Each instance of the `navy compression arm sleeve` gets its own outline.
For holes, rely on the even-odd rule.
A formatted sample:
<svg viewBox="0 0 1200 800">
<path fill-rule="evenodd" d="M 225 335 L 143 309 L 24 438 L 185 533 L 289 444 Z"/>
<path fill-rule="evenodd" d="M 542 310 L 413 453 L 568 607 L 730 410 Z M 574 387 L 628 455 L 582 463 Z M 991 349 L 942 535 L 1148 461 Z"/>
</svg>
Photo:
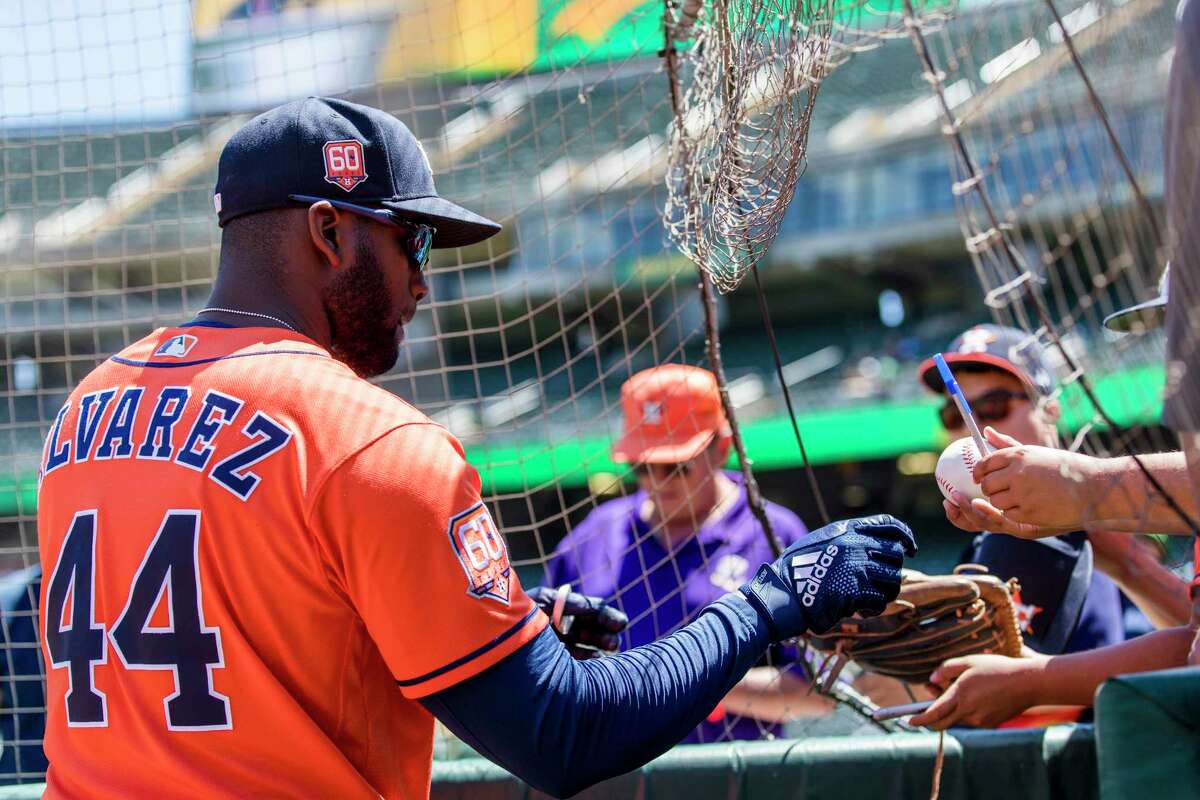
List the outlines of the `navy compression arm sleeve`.
<svg viewBox="0 0 1200 800">
<path fill-rule="evenodd" d="M 695 727 L 758 660 L 770 642 L 766 625 L 741 594 L 733 593 L 709 605 L 693 623 L 658 641 L 614 656 L 584 661 L 574 660 L 549 627 L 529 643 L 483 673 L 421 700 L 423 705 L 456 734 L 482 754 L 540 790 L 563 798 L 601 780 L 632 770 L 670 748 Z"/>
</svg>

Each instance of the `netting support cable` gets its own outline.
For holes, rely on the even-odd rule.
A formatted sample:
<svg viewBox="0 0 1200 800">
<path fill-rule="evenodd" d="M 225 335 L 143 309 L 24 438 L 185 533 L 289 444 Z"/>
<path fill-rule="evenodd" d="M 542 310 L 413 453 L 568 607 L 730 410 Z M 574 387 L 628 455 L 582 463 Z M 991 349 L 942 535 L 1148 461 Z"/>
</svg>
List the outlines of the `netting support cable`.
<svg viewBox="0 0 1200 800">
<path fill-rule="evenodd" d="M 1084 85 L 1090 102 L 1104 130 L 1114 153 L 1136 198 L 1137 203 L 1151 230 L 1157 248 L 1161 249 L 1164 241 L 1158 220 L 1148 200 L 1143 191 L 1126 154 L 1112 126 L 1106 110 L 1095 89 L 1089 76 L 1082 63 L 1074 43 L 1073 37 L 1065 24 L 1053 0 L 1045 0 L 1047 6 L 1053 16 L 1063 38 L 1063 42 Z"/>
<path fill-rule="evenodd" d="M 766 514 L 765 504 L 752 470 L 752 464 L 746 453 L 744 443 L 728 391 L 728 385 L 721 358 L 715 292 L 705 270 L 698 269 L 706 329 L 706 351 L 710 368 L 716 376 L 721 400 L 730 429 L 732 441 L 737 454 L 751 511 L 759 521 L 774 558 L 778 558 L 784 550 Z"/>
<path fill-rule="evenodd" d="M 911 0 L 903 0 L 906 24 L 926 77 L 938 101 L 945 122 L 944 131 L 970 180 L 970 190 L 976 194 L 992 231 L 1004 231 L 982 180 L 972 180 L 981 174 L 963 138 L 962 130 L 944 93 L 942 74 L 936 68 L 921 26 L 915 15 Z M 1112 431 L 1120 429 L 1101 404 L 1091 384 L 1058 335 L 1040 290 L 1033 281 L 1025 283 L 1040 322 L 1070 371 L 1079 375 L 1078 384 L 1097 414 Z M 1116 438 L 1123 453 L 1131 457 L 1149 484 L 1195 535 L 1200 532 L 1200 527 L 1166 490 L 1121 436 Z M 1028 272 L 1008 236 L 1003 234 L 999 238 L 1000 252 L 1009 262 L 1014 274 Z M 1093 95 L 1092 102 L 1102 109 L 1099 99 Z M 1082 72 L 1082 66 L 1077 60 L 1074 65 Z"/>
<path fill-rule="evenodd" d="M 751 269 L 760 313 L 774 361 L 789 417 L 804 466 L 811 493 L 815 502 L 823 525 L 829 525 L 831 520 L 812 465 L 810 461 L 799 429 L 797 417 L 788 383 L 786 379 L 769 309 L 759 274 L 758 265 L 754 264 Z"/>
</svg>

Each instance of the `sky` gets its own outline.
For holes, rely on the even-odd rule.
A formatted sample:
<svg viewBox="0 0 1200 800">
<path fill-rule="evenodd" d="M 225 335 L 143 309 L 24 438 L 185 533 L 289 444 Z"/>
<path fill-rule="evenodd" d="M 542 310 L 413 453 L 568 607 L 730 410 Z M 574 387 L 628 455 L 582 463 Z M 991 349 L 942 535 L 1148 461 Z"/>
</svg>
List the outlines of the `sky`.
<svg viewBox="0 0 1200 800">
<path fill-rule="evenodd" d="M 188 113 L 191 91 L 190 10 L 188 0 L 4 0 L 4 14 L 0 16 L 0 128 L 49 127 L 172 119 Z"/>
</svg>

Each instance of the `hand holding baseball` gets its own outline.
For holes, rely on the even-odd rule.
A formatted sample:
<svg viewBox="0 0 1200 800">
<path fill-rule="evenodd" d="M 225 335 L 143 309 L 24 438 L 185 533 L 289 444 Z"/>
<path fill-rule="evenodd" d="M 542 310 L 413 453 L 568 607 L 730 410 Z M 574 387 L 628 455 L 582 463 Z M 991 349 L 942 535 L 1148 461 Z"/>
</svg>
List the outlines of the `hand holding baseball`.
<svg viewBox="0 0 1200 800">
<path fill-rule="evenodd" d="M 1005 533 L 1023 538 L 1039 538 L 1082 528 L 1086 520 L 1095 515 L 1095 509 L 1090 497 L 1096 478 L 1095 459 L 1077 453 L 1045 447 L 1024 444 L 989 427 L 984 430 L 988 441 L 997 449 L 974 466 L 973 475 L 984 497 L 974 499 L 955 486 L 944 506 L 949 521 L 961 529 L 973 532 L 983 530 Z"/>
<path fill-rule="evenodd" d="M 956 440 L 947 446 L 937 461 L 935 472 L 936 482 L 947 500 L 953 500 L 953 495 L 958 494 L 974 499 L 983 497 L 983 491 L 975 479 L 973 471 L 984 460 L 971 436 Z"/>
</svg>

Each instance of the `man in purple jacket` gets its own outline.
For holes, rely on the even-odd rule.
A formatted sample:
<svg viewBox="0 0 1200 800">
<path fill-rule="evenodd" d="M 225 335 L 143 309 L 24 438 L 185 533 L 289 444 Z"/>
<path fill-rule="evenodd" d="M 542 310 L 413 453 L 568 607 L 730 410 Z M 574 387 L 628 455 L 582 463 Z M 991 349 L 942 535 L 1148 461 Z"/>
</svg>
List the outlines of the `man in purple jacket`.
<svg viewBox="0 0 1200 800">
<path fill-rule="evenodd" d="M 627 614 L 631 622 L 622 636 L 622 650 L 652 642 L 691 621 L 705 605 L 748 581 L 756 565 L 772 557 L 761 523 L 752 515 L 740 476 L 723 470 L 732 441 L 714 376 L 709 371 L 684 365 L 664 365 L 635 374 L 622 388 L 624 434 L 613 447 L 613 460 L 634 465 L 639 487 L 635 493 L 601 504 L 559 544 L 546 566 L 552 587 L 570 583 L 576 591 L 605 598 Z M 828 713 L 830 701 L 809 692 L 806 680 L 786 669 L 787 653 L 776 647 L 771 664 L 754 667 L 684 742 L 709 742 L 736 739 L 756 739 L 779 734 L 781 722 L 797 717 Z M 767 502 L 767 514 L 784 548 L 808 532 L 796 514 Z"/>
</svg>

